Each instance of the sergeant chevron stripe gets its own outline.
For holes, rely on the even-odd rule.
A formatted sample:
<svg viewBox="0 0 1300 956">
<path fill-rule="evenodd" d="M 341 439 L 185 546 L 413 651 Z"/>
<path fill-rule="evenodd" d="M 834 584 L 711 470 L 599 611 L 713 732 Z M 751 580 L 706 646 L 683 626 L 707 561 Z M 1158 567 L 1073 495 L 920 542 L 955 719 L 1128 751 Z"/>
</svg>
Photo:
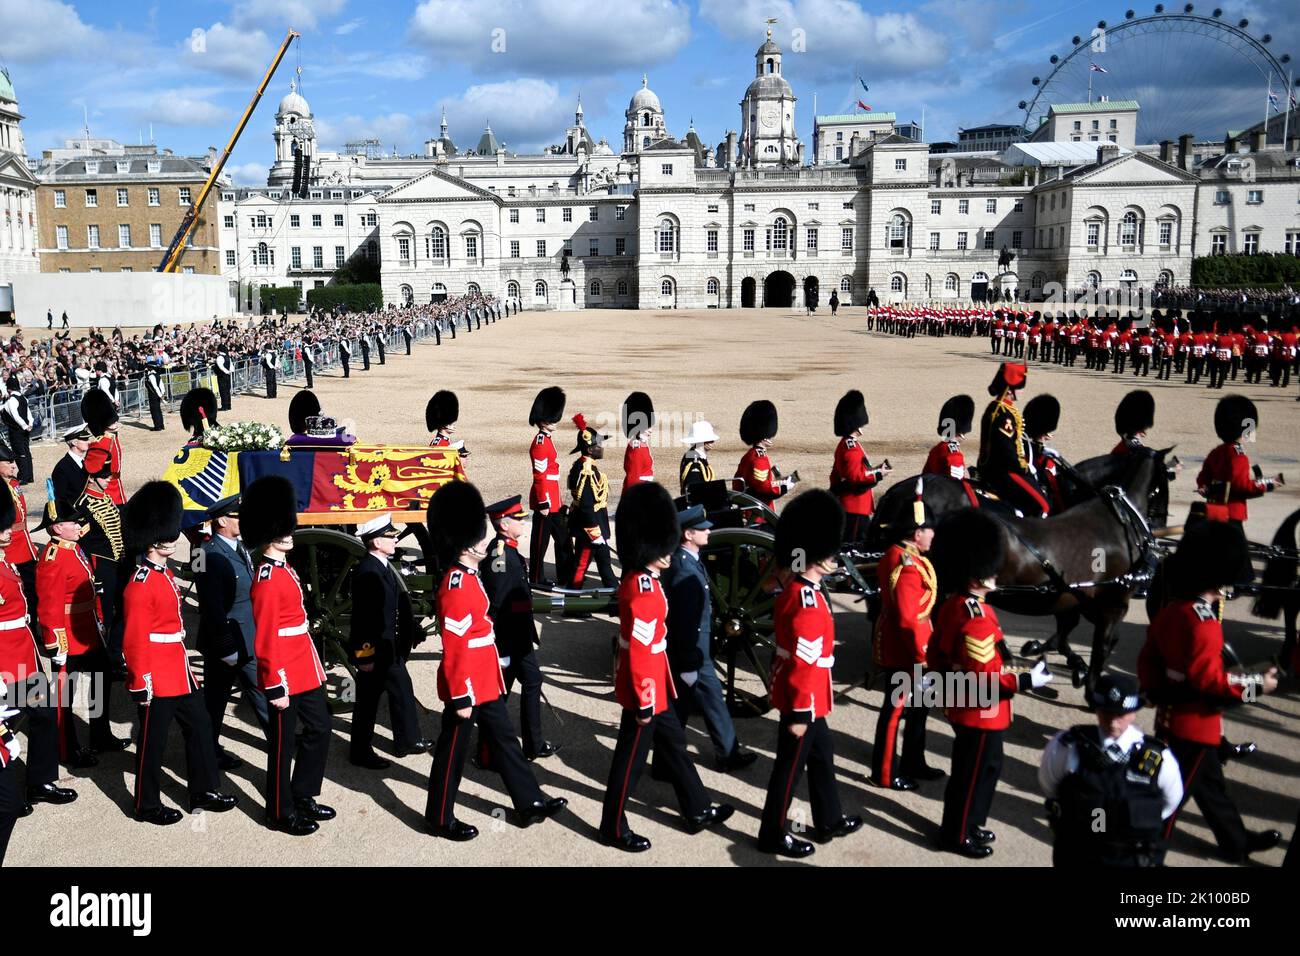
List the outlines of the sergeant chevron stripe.
<svg viewBox="0 0 1300 956">
<path fill-rule="evenodd" d="M 798 637 L 795 654 L 798 658 L 809 664 L 813 664 L 821 657 L 824 638 L 820 637 L 813 640 Z"/>
<path fill-rule="evenodd" d="M 632 630 L 633 636 L 640 642 L 645 645 L 650 645 L 654 639 L 657 622 L 657 619 L 642 620 L 638 618 L 634 618 Z"/>
<path fill-rule="evenodd" d="M 444 618 L 443 623 L 443 628 L 458 636 L 463 636 L 468 630 L 472 623 L 472 614 L 467 614 L 462 619 Z"/>
</svg>

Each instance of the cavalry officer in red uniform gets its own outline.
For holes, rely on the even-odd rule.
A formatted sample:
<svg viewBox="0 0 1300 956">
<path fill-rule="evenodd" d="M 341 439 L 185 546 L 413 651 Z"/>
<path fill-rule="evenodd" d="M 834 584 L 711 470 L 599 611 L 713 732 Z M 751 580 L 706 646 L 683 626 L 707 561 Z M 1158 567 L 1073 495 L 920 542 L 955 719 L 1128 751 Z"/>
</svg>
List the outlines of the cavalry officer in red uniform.
<svg viewBox="0 0 1300 956">
<path fill-rule="evenodd" d="M 437 676 L 437 694 L 444 703 L 442 727 L 435 747 L 425 817 L 433 834 L 461 843 L 477 837 L 478 829 L 455 819 L 455 805 L 466 760 L 471 748 L 471 727 L 477 722 L 480 738 L 489 748 L 491 767 L 501 775 L 524 828 L 559 813 L 568 803 L 563 797 L 549 798 L 540 790 L 511 727 L 504 697 L 506 690 L 489 610 L 490 603 L 478 566 L 487 556 L 492 535 L 482 497 L 470 483 L 452 482 L 438 488 L 430 502 L 427 519 L 432 546 L 442 576 L 437 599 L 437 614 L 444 652 Z"/>
<path fill-rule="evenodd" d="M 432 433 L 429 447 L 449 447 L 458 450 L 458 458 L 454 471 L 456 479 L 463 481 L 468 480 L 465 471 L 463 461 L 470 454 L 465 450 L 464 441 L 455 437 L 456 426 L 459 416 L 459 401 L 455 393 L 448 390 L 439 390 L 430 399 L 426 406 L 425 415 L 427 430 Z"/>
<path fill-rule="evenodd" d="M 28 506 L 18 478 L 18 468 L 13 453 L 5 443 L 0 442 L 0 478 L 9 489 L 14 511 L 11 539 L 3 551 L 4 560 L 17 571 L 21 579 L 30 617 L 34 623 L 38 620 L 39 605 L 36 585 L 37 549 L 33 542 L 27 524 Z"/>
<path fill-rule="evenodd" d="M 934 537 L 933 522 L 923 503 L 923 479 L 918 478 L 912 513 L 898 525 L 887 529 L 894 540 L 877 567 L 877 576 L 881 598 L 881 612 L 875 624 L 874 663 L 888 675 L 881 711 L 877 722 L 872 761 L 872 783 L 877 786 L 902 791 L 913 790 L 918 780 L 939 779 L 945 772 L 927 766 L 925 759 L 925 722 L 929 711 L 920 699 L 920 686 L 932 629 L 931 615 L 936 603 L 937 585 L 934 568 L 925 556 Z M 897 758 L 897 741 L 900 722 L 904 725 L 901 762 Z"/>
<path fill-rule="evenodd" d="M 266 812 L 268 826 L 298 836 L 307 835 L 319 829 L 318 821 L 334 819 L 336 811 L 316 802 L 324 777 L 330 738 L 330 718 L 323 687 L 326 675 L 310 632 L 299 579 L 287 561 L 297 523 L 297 499 L 291 483 L 280 476 L 265 476 L 255 481 L 244 491 L 240 508 L 242 539 L 250 550 L 263 552 L 263 563 L 258 567 L 251 590 L 258 682 L 269 704 Z"/>
<path fill-rule="evenodd" d="M 1262 674 L 1228 674 L 1223 667 L 1224 636 L 1216 604 L 1223 599 L 1222 589 L 1236 583 L 1248 558 L 1246 541 L 1240 529 L 1224 523 L 1206 521 L 1189 528 L 1174 556 L 1165 563 L 1174 601 L 1157 612 L 1138 658 L 1138 675 L 1145 693 L 1157 705 L 1156 732 L 1175 755 L 1183 776 L 1184 800 L 1193 796 L 1228 861 L 1243 862 L 1248 854 L 1272 848 L 1281 840 L 1278 830 L 1249 833 L 1227 791 L 1219 753 L 1223 733 L 1222 712 L 1226 707 L 1253 702 L 1260 693 L 1272 693 L 1277 687 L 1276 667 Z M 1164 834 L 1167 840 L 1178 816 L 1169 816 Z"/>
<path fill-rule="evenodd" d="M 667 490 L 654 482 L 638 484 L 623 497 L 616 517 L 618 537 L 624 572 L 618 591 L 620 633 L 613 688 L 622 713 L 604 798 L 600 834 L 605 843 L 633 853 L 650 849 L 650 841 L 629 829 L 625 812 L 626 803 L 635 790 L 653 742 L 656 751 L 655 770 L 672 784 L 689 833 L 695 834 L 726 821 L 735 810 L 730 804 L 712 805 L 686 749 L 685 732 L 671 704 L 676 695 L 667 654 L 667 601 L 660 580 L 681 538 L 676 506 Z"/>
<path fill-rule="evenodd" d="M 181 613 L 182 599 L 168 564 L 180 534 L 182 504 L 178 490 L 164 481 L 150 481 L 132 496 L 125 526 L 128 553 L 143 555 L 122 594 L 126 626 L 123 646 L 128 674 L 127 689 L 138 706 L 139 724 L 133 814 L 138 821 L 170 826 L 182 818 L 180 811 L 163 805 L 160 796 L 163 757 L 173 719 L 181 725 L 185 746 L 190 809 L 223 812 L 235 807 L 237 798 L 221 792 L 211 726 L 197 679 L 190 668 Z"/>
<path fill-rule="evenodd" d="M 609 482 L 597 463 L 604 455 L 604 443 L 610 436 L 601 434 L 587 425 L 585 417 L 579 413 L 573 420 L 577 428 L 576 446 L 571 452 L 580 456 L 571 467 L 567 482 L 572 498 L 568 520 L 575 556 L 574 571 L 568 586 L 582 589 L 588 568 L 594 559 L 603 587 L 612 588 L 618 584 L 612 568 L 609 540 L 610 534 L 608 511 Z"/>
<path fill-rule="evenodd" d="M 862 393 L 851 389 L 839 400 L 834 413 L 834 432 L 840 439 L 836 449 L 830 480 L 830 489 L 837 498 L 846 514 L 845 542 L 859 542 L 865 536 L 874 508 L 873 488 L 892 470 L 887 460 L 880 466 L 872 467 L 860 442 L 863 429 L 869 420 Z"/>
<path fill-rule="evenodd" d="M 740 490 L 769 505 L 788 492 L 799 479 L 797 472 L 782 479 L 768 454 L 778 430 L 778 413 L 773 403 L 767 400 L 759 400 L 749 404 L 742 414 L 739 429 L 741 439 L 749 448 L 738 465 L 734 476 L 738 481 Z"/>
<path fill-rule="evenodd" d="M 122 452 L 119 438 L 120 422 L 116 403 L 112 397 L 98 387 L 87 391 L 81 402 L 82 417 L 94 438 L 89 448 L 100 448 L 107 452 L 112 465 L 105 492 L 108 498 L 121 508 L 126 500 L 121 480 L 122 462 Z"/>
<path fill-rule="evenodd" d="M 623 427 L 627 443 L 624 456 L 624 492 L 636 484 L 655 480 L 652 455 L 650 450 L 651 430 L 655 421 L 652 401 L 646 393 L 637 391 L 629 394 L 622 408 Z"/>
<path fill-rule="evenodd" d="M 1003 363 L 987 391 L 994 398 L 987 407 L 981 422 L 981 438 L 978 462 L 979 478 L 1010 503 L 1029 516 L 1046 516 L 1050 510 L 1050 504 L 1043 495 L 1035 480 L 1031 463 L 1029 444 L 1020 411 L 1015 404 L 1016 393 L 1026 383 L 1027 369 L 1023 364 Z"/>
<path fill-rule="evenodd" d="M 792 572 L 774 606 L 775 643 L 770 682 L 770 700 L 780 715 L 774 763 L 762 813 L 758 841 L 760 851 L 796 858 L 810 856 L 816 847 L 786 830 L 789 805 L 807 767 L 814 839 L 821 844 L 862 827 L 861 816 L 844 816 L 836 787 L 832 738 L 826 719 L 832 708 L 832 678 L 835 640 L 833 616 L 820 580 L 837 567 L 844 517 L 837 500 L 825 490 L 807 490 L 790 503 L 775 531 L 774 554 L 779 566 Z"/>
<path fill-rule="evenodd" d="M 971 487 L 961 443 L 972 427 L 975 408 L 973 399 L 968 394 L 949 397 L 940 409 L 937 428 L 940 441 L 930 449 L 922 473 L 943 475 L 961 482 L 973 507 L 978 507 L 978 501 Z"/>
<path fill-rule="evenodd" d="M 19 573 L 6 557 L 0 563 L 0 714 L 6 709 L 6 694 L 17 692 L 15 707 L 28 715 L 27 733 L 28 743 L 26 803 L 46 802 L 56 804 L 65 804 L 77 799 L 76 791 L 56 786 L 59 757 L 58 718 L 50 697 L 48 681 L 39 657 L 37 643 L 29 624 L 31 615 Z M 15 514 L 12 501 L 0 494 L 0 549 L 7 550 L 11 544 Z"/>
<path fill-rule="evenodd" d="M 1050 513 L 1055 514 L 1065 510 L 1066 504 L 1060 484 L 1060 461 L 1058 453 L 1049 444 L 1058 425 L 1061 411 L 1059 401 L 1050 394 L 1038 395 L 1026 404 L 1023 418 L 1025 434 L 1029 440 L 1030 456 L 1038 483 L 1051 506 Z"/>
<path fill-rule="evenodd" d="M 530 448 L 532 482 L 529 497 L 529 506 L 533 513 L 529 563 L 532 583 L 545 583 L 544 564 L 548 538 L 554 542 L 555 580 L 568 583 L 572 577 L 573 553 L 562 504 L 559 457 L 551 437 L 563 417 L 566 402 L 563 390 L 553 386 L 540 390 L 534 400 L 529 416 L 529 424 L 538 429 Z"/>
<path fill-rule="evenodd" d="M 959 589 L 940 606 L 926 661 L 945 688 L 946 714 L 954 729 L 951 776 L 945 792 L 940 847 L 978 860 L 992 855 L 995 834 L 984 827 L 1001 770 L 1003 735 L 1011 720 L 1011 697 L 1018 692 L 1043 686 L 1053 678 L 1041 660 L 1030 672 L 1013 673 L 1008 666 L 1011 658 L 995 611 L 985 603 L 1003 559 L 1002 526 L 982 511 L 964 510 L 945 522 L 936 561 L 946 578 L 959 583 Z"/>
<path fill-rule="evenodd" d="M 109 715 L 112 683 L 107 678 L 109 664 L 96 592 L 92 561 L 77 543 L 89 516 L 75 504 L 53 498 L 47 503 L 44 520 L 37 530 L 48 529 L 52 538 L 45 548 L 36 573 L 44 647 L 52 654 L 55 667 L 55 703 L 58 710 L 60 759 L 73 768 L 88 768 L 97 765 L 96 753 L 122 751 L 131 741 L 113 736 Z M 102 700 L 91 699 L 89 748 L 80 749 L 71 711 L 73 674 L 85 674 L 90 681 L 92 695 L 102 687 Z"/>
<path fill-rule="evenodd" d="M 1216 407 L 1214 419 L 1215 430 L 1222 443 L 1208 454 L 1196 479 L 1197 488 L 1207 499 L 1206 516 L 1212 520 L 1244 523 L 1247 518 L 1247 500 L 1261 496 L 1285 483 L 1281 474 L 1270 478 L 1255 478 L 1241 442 L 1242 436 L 1257 429 L 1259 424 L 1258 412 L 1253 402 L 1242 395 L 1229 395 L 1220 400 Z"/>
</svg>

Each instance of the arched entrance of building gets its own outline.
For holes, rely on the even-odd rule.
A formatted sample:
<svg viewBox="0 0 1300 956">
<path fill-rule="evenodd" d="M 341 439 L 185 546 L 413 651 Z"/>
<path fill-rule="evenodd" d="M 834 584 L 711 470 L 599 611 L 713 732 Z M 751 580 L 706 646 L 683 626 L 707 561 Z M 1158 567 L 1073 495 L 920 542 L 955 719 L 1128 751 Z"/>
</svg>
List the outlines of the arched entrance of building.
<svg viewBox="0 0 1300 956">
<path fill-rule="evenodd" d="M 810 304 L 816 304 L 819 299 L 819 285 L 817 277 L 813 276 L 809 276 L 805 278 L 803 285 L 804 301 L 806 306 Z"/>
<path fill-rule="evenodd" d="M 764 307 L 789 308 L 793 306 L 795 279 L 788 271 L 775 271 L 766 277 L 764 283 Z"/>
<path fill-rule="evenodd" d="M 970 298 L 974 301 L 979 302 L 986 301 L 989 279 L 987 273 L 981 271 L 976 273 L 972 276 Z"/>
<path fill-rule="evenodd" d="M 756 280 L 752 277 L 745 277 L 741 283 L 741 308 L 754 308 L 756 303 Z"/>
</svg>

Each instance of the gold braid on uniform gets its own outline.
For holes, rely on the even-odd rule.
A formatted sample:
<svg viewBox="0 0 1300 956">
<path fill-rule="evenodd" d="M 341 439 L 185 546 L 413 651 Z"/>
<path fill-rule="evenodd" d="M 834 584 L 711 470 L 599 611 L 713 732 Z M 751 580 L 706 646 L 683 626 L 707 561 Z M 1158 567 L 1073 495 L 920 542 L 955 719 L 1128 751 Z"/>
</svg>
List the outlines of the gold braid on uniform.
<svg viewBox="0 0 1300 956">
<path fill-rule="evenodd" d="M 609 490 L 608 478 L 595 467 L 593 461 L 589 459 L 584 459 L 580 473 L 573 492 L 575 502 L 580 500 L 584 483 L 590 482 L 593 499 L 593 511 L 607 510 Z"/>
<path fill-rule="evenodd" d="M 890 583 L 891 594 L 896 591 L 897 583 L 905 567 L 914 567 L 920 575 L 926 590 L 926 594 L 917 613 L 918 620 L 927 618 L 933 610 L 937 597 L 937 579 L 932 563 L 910 546 L 904 546 L 905 553 L 903 559 L 891 574 Z"/>
<path fill-rule="evenodd" d="M 124 549 L 120 511 L 114 502 L 108 497 L 95 497 L 83 495 L 82 502 L 93 519 L 103 532 L 109 543 L 113 560 L 120 560 Z"/>
<path fill-rule="evenodd" d="M 1014 422 L 1014 433 L 1012 437 L 1015 447 L 1018 462 L 1022 470 L 1028 471 L 1029 463 L 1024 454 L 1023 421 L 1020 411 L 1015 405 L 1005 401 L 1005 391 L 998 401 L 998 408 L 1007 410 Z"/>
</svg>

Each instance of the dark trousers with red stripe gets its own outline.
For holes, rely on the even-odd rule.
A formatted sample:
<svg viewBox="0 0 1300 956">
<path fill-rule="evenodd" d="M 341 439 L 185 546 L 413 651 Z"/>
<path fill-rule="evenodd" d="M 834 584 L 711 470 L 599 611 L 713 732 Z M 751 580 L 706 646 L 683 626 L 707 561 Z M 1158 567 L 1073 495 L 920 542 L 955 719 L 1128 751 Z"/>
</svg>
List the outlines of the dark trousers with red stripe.
<svg viewBox="0 0 1300 956">
<path fill-rule="evenodd" d="M 945 847 L 958 846 L 971 836 L 973 829 L 984 827 L 1000 775 L 1002 764 L 1004 731 L 979 729 L 954 724 L 954 740 L 951 764 L 951 774 L 945 791 L 940 840 Z"/>
<path fill-rule="evenodd" d="M 609 547 L 607 542 L 598 544 L 591 542 L 585 531 L 579 530 L 574 537 L 575 561 L 572 579 L 569 583 L 572 588 L 579 589 L 584 586 L 587 570 L 594 561 L 599 574 L 602 587 L 609 588 L 617 587 L 618 581 L 613 571 Z"/>
<path fill-rule="evenodd" d="M 511 726 L 504 696 L 492 701 L 475 705 L 467 718 L 461 718 L 450 704 L 443 710 L 442 727 L 436 744 L 425 814 L 426 819 L 432 826 L 448 826 L 455 818 L 455 804 L 471 742 L 471 728 L 477 723 L 480 739 L 488 745 L 492 769 L 500 775 L 516 810 L 521 811 L 545 798 L 526 760 Z"/>
<path fill-rule="evenodd" d="M 1172 735 L 1167 735 L 1164 740 L 1178 762 L 1184 785 L 1183 803 L 1166 821 L 1165 838 L 1168 842 L 1179 814 L 1189 798 L 1195 798 L 1198 807 L 1214 835 L 1221 851 L 1226 858 L 1237 860 L 1244 857 L 1247 843 L 1247 832 L 1238 810 L 1228 794 L 1217 746 L 1194 742 Z"/>
<path fill-rule="evenodd" d="M 15 765 L 11 763 L 8 767 L 0 768 L 0 864 L 3 864 L 8 844 L 17 819 L 24 806 L 25 802 L 18 780 Z"/>
<path fill-rule="evenodd" d="M 654 744 L 656 770 L 671 782 L 682 816 L 689 818 L 704 813 L 709 807 L 709 797 L 687 752 L 684 730 L 672 707 L 652 717 L 649 723 L 643 726 L 638 723 L 636 711 L 623 710 L 604 798 L 600 834 L 607 839 L 617 839 L 628 831 L 625 809 L 627 800 L 632 796 L 645 766 L 651 745 Z"/>
<path fill-rule="evenodd" d="M 1000 497 L 1029 517 L 1040 517 L 1050 512 L 1051 506 L 1039 487 L 1031 478 L 1012 472 L 1004 475 L 992 483 Z"/>
<path fill-rule="evenodd" d="M 544 562 L 549 540 L 554 542 L 555 568 L 555 582 L 566 583 L 571 580 L 573 561 L 572 542 L 562 516 L 553 511 L 543 513 L 535 510 L 532 514 L 529 567 L 532 582 L 537 583 L 545 579 Z"/>
<path fill-rule="evenodd" d="M 21 581 L 23 592 L 27 602 L 30 619 L 33 624 L 32 631 L 36 631 L 35 622 L 39 621 L 39 597 L 36 585 L 35 573 L 37 564 L 35 560 L 20 563 L 17 567 Z"/>
<path fill-rule="evenodd" d="M 330 717 L 323 686 L 290 697 L 287 707 L 279 710 L 271 703 L 269 714 L 266 792 L 267 816 L 270 821 L 286 820 L 294 816 L 296 801 L 314 798 L 320 794 L 326 767 L 330 738 Z"/>
<path fill-rule="evenodd" d="M 877 722 L 872 759 L 872 777 L 881 787 L 890 785 L 895 776 L 910 777 L 926 766 L 925 755 L 926 742 L 925 725 L 930 709 L 912 700 L 917 696 L 913 687 L 913 672 L 909 669 L 889 672 L 885 690 L 885 696 Z M 900 760 L 897 754 L 897 742 L 900 725 L 902 726 L 902 755 Z"/>
<path fill-rule="evenodd" d="M 197 688 L 187 694 L 174 697 L 155 697 L 149 704 L 138 706 L 139 725 L 137 743 L 135 799 L 133 806 L 135 814 L 145 813 L 161 807 L 160 788 L 162 765 L 170 728 L 174 721 L 180 725 L 186 753 L 186 776 L 190 801 L 194 802 L 207 792 L 219 789 L 219 778 L 210 722 L 201 692 Z"/>
<path fill-rule="evenodd" d="M 78 683 L 88 681 L 91 716 L 89 722 L 89 744 L 92 749 L 105 744 L 113 737 L 109 713 L 112 683 L 107 677 L 108 659 L 104 647 L 96 647 L 86 653 L 68 656 L 66 664 L 55 677 L 54 698 L 57 709 L 60 759 L 66 761 L 79 749 L 78 738 L 71 707 Z"/>
<path fill-rule="evenodd" d="M 782 714 L 779 725 L 775 759 L 762 814 L 758 839 L 761 844 L 779 842 L 784 836 L 790 804 L 806 767 L 808 775 L 813 827 L 820 828 L 831 826 L 843 816 L 835 781 L 834 755 L 831 735 L 825 718 L 818 718 L 808 725 L 802 736 L 795 736 L 789 729 L 794 720 L 791 714 Z"/>
</svg>

